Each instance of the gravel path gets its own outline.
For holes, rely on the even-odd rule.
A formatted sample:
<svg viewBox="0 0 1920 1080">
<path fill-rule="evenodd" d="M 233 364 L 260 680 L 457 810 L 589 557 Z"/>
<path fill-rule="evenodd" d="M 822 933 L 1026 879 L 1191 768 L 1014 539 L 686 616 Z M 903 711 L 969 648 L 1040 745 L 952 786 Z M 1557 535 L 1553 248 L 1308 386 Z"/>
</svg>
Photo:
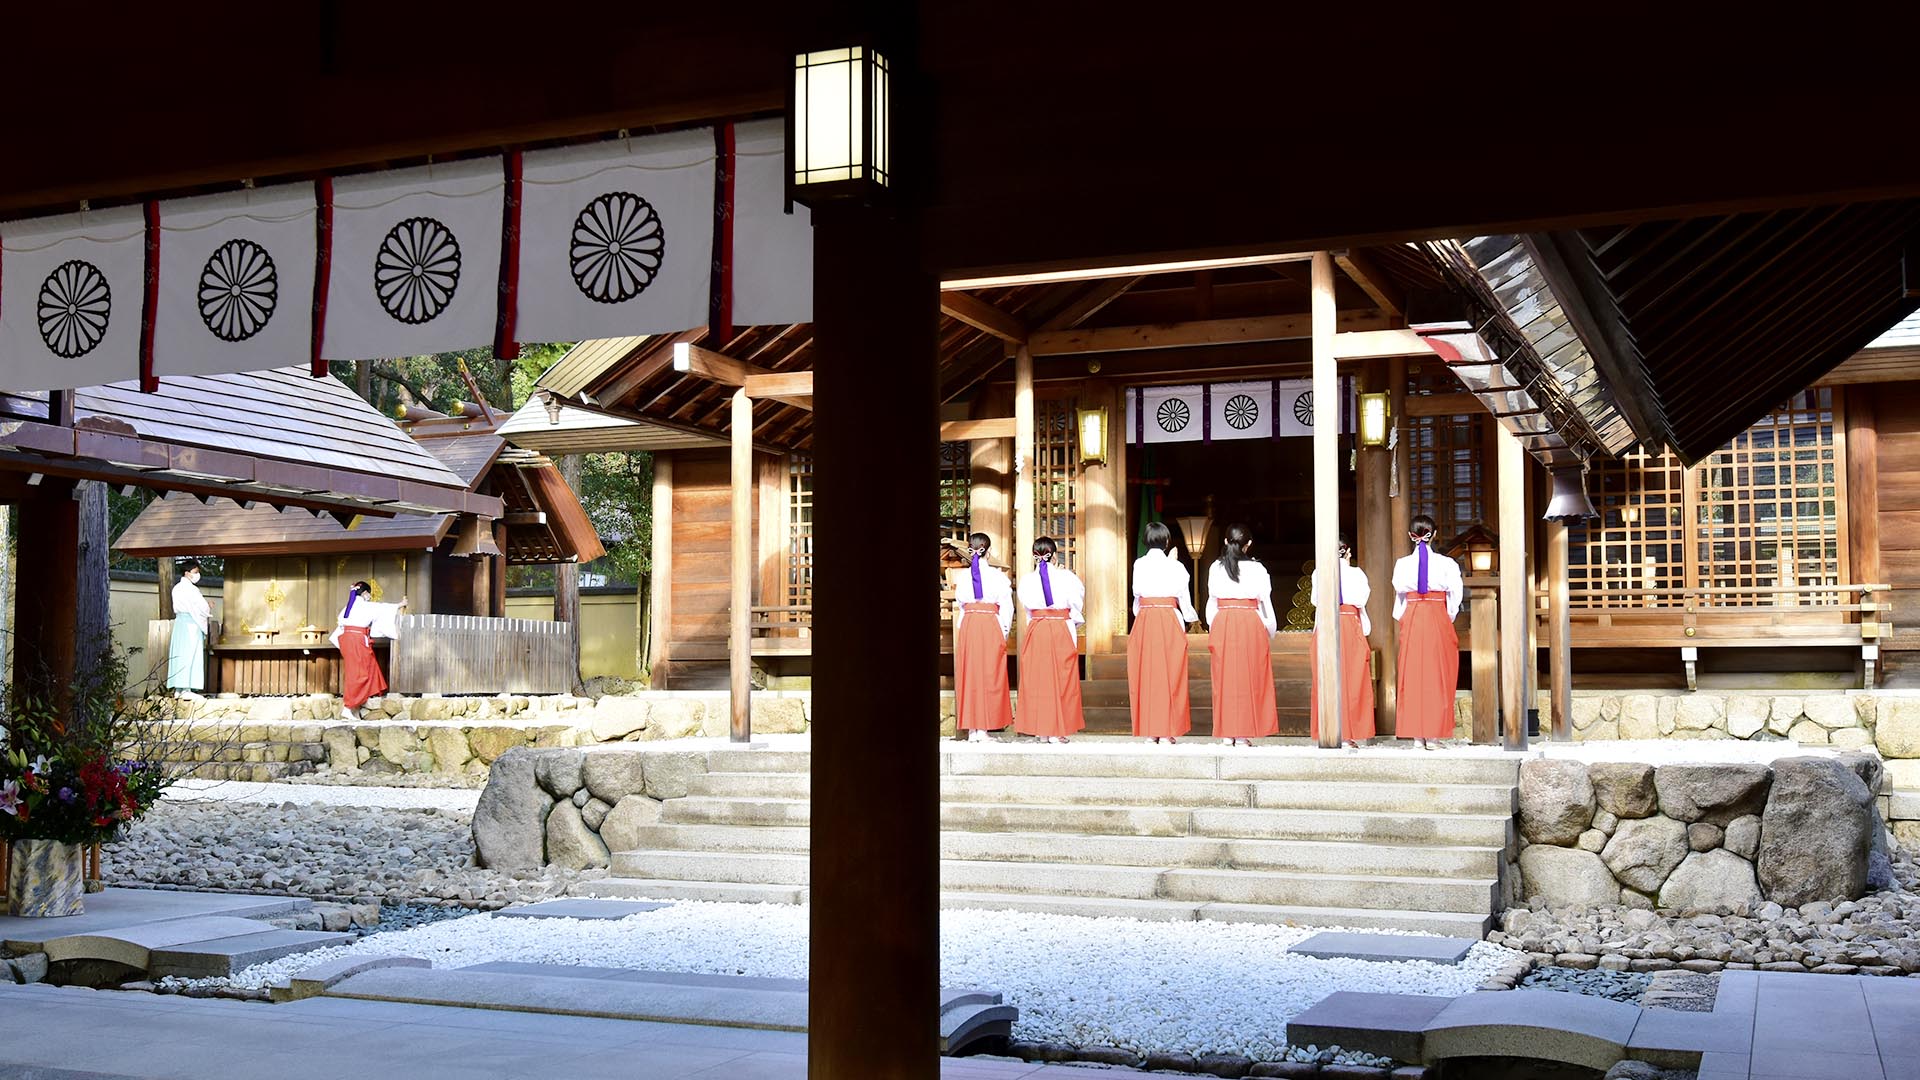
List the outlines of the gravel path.
<svg viewBox="0 0 1920 1080">
<path fill-rule="evenodd" d="M 270 783 L 188 779 L 177 782 L 164 795 L 167 800 L 178 802 L 237 802 L 277 805 L 283 804 L 376 807 L 400 809 L 425 808 L 471 813 L 478 801 L 479 790 L 415 786 L 401 787 L 377 786 Z"/>
<path fill-rule="evenodd" d="M 1284 1057 L 1287 1020 L 1335 989 L 1453 995 L 1470 991 L 1509 961 L 1508 952 L 1478 943 L 1460 966 L 1318 959 L 1290 955 L 1285 948 L 1318 931 L 1300 928 L 1207 922 L 1173 923 L 975 911 L 942 912 L 942 984 L 955 987 L 984 986 L 1000 990 L 1022 1011 L 1015 1038 L 1080 1046 L 1113 1045 L 1136 1052 L 1239 1053 L 1258 1060 Z M 351 946 L 322 950 L 248 969 L 229 980 L 202 980 L 178 985 L 256 987 L 340 955 L 411 955 L 447 969 L 498 960 L 793 978 L 807 975 L 807 907 L 686 902 L 616 921 L 517 919 L 480 915 L 379 935 Z"/>
</svg>

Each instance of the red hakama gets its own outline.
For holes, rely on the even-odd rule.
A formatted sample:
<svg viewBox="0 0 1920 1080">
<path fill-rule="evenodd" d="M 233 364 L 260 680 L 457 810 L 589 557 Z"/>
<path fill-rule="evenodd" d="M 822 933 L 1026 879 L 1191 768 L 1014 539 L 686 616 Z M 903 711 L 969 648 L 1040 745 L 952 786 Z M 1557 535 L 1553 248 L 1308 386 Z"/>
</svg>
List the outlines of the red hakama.
<svg viewBox="0 0 1920 1080">
<path fill-rule="evenodd" d="M 997 604 L 991 602 L 969 602 L 964 605 L 956 644 L 955 667 L 956 712 L 958 727 L 963 730 L 999 730 L 1012 724 L 1005 636 L 1000 627 Z"/>
<path fill-rule="evenodd" d="M 1342 723 L 1342 740 L 1362 741 L 1375 737 L 1375 704 L 1369 672 L 1370 646 L 1361 628 L 1360 609 L 1353 605 L 1342 605 L 1339 609 Z M 1310 697 L 1310 735 L 1318 740 L 1318 702 L 1320 670 L 1318 663 L 1318 634 L 1312 646 L 1313 685 Z"/>
<path fill-rule="evenodd" d="M 1216 599 L 1217 614 L 1209 630 L 1213 719 L 1213 734 L 1219 738 L 1250 739 L 1276 735 L 1278 726 L 1269 634 L 1259 615 L 1259 601 L 1252 599 Z"/>
<path fill-rule="evenodd" d="M 373 652 L 368 627 L 341 627 L 338 645 L 342 660 L 342 694 L 345 708 L 358 710 L 372 697 L 385 693 L 389 688 Z"/>
<path fill-rule="evenodd" d="M 1128 641 L 1128 681 L 1133 734 L 1140 737 L 1175 738 L 1186 735 L 1191 728 L 1186 634 L 1179 616 L 1179 598 L 1142 598 Z"/>
<path fill-rule="evenodd" d="M 1441 592 L 1409 593 L 1399 631 L 1398 697 L 1396 733 L 1399 738 L 1444 739 L 1453 737 L 1455 726 L 1455 696 L 1458 682 L 1459 652 L 1457 632 L 1448 613 L 1447 595 Z"/>
<path fill-rule="evenodd" d="M 1084 728 L 1077 647 L 1069 619 L 1070 609 L 1034 609 L 1020 646 L 1020 700 L 1015 726 L 1019 734 L 1046 738 L 1065 737 Z"/>
</svg>

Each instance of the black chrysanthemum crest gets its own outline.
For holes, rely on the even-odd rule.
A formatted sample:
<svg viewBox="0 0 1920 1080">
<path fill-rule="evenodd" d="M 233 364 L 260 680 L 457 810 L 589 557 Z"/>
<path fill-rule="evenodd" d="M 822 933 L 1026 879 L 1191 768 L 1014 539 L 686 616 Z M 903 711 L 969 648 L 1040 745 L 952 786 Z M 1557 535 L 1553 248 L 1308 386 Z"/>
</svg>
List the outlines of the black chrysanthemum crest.
<svg viewBox="0 0 1920 1080">
<path fill-rule="evenodd" d="M 647 200 L 629 192 L 614 192 L 597 197 L 584 208 L 575 220 L 570 247 L 570 267 L 577 286 L 588 298 L 600 303 L 620 303 L 639 295 L 656 279 L 664 259 L 664 227 L 658 212 Z"/>
<path fill-rule="evenodd" d="M 450 305 L 458 286 L 461 267 L 461 250 L 455 235 L 442 223 L 429 217 L 412 217 L 399 222 L 389 231 L 376 254 L 374 277 L 375 294 L 384 310 L 397 321 L 420 325 L 435 318 Z"/>
<path fill-rule="evenodd" d="M 38 295 L 37 318 L 42 339 L 55 355 L 69 359 L 85 356 L 103 340 L 111 315 L 111 292 L 107 279 L 97 266 L 81 260 L 72 260 L 57 266 L 44 281 Z"/>
<path fill-rule="evenodd" d="M 236 342 L 251 338 L 266 326 L 277 306 L 277 270 L 269 253 L 259 244 L 243 239 L 232 239 L 221 245 L 209 259 L 200 276 L 198 298 L 200 313 L 209 330 L 222 340 Z"/>
</svg>

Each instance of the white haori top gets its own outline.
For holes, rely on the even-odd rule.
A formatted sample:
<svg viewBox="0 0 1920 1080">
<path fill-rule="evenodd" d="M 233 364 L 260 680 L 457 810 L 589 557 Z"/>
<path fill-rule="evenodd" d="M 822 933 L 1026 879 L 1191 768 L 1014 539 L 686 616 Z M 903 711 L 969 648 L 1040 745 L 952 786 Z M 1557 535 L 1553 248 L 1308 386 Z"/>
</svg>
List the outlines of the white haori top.
<svg viewBox="0 0 1920 1080">
<path fill-rule="evenodd" d="M 979 566 L 981 588 L 977 597 L 970 568 L 961 568 L 956 571 L 957 581 L 953 610 L 956 616 L 964 617 L 964 605 L 971 603 L 994 603 L 997 608 L 997 615 L 1003 635 L 1009 632 L 1012 624 L 1014 600 L 1012 585 L 1005 573 L 983 562 Z"/>
<path fill-rule="evenodd" d="M 1187 569 L 1175 558 L 1163 551 L 1151 549 L 1133 563 L 1133 594 L 1132 613 L 1138 615 L 1140 611 L 1139 599 L 1173 597 L 1179 600 L 1179 616 L 1184 624 L 1191 624 L 1198 619 L 1191 602 L 1191 580 Z"/>
<path fill-rule="evenodd" d="M 397 620 L 401 605 L 371 601 L 364 597 L 358 597 L 350 606 L 350 610 L 344 608 L 338 617 L 338 625 L 330 638 L 337 646 L 340 630 L 349 627 L 366 628 L 370 637 L 375 637 L 391 639 L 397 637 Z"/>
<path fill-rule="evenodd" d="M 1452 559 L 1436 552 L 1428 552 L 1427 591 L 1446 593 L 1449 619 L 1457 618 L 1464 591 L 1464 584 L 1458 564 Z M 1418 592 L 1420 548 L 1429 545 L 1416 545 L 1416 551 L 1398 560 L 1395 565 L 1392 582 L 1396 595 L 1393 617 L 1397 622 L 1404 616 L 1408 594 Z"/>
<path fill-rule="evenodd" d="M 186 614 L 192 617 L 204 637 L 209 633 L 210 606 L 196 585 L 183 577 L 173 587 L 171 595 L 173 607 L 177 615 Z"/>
<path fill-rule="evenodd" d="M 1341 605 L 1351 605 L 1359 608 L 1359 618 L 1363 634 L 1370 635 L 1371 626 L 1367 608 L 1371 593 L 1370 582 L 1365 572 L 1341 559 L 1340 598 Z M 1318 575 L 1310 598 L 1317 609 L 1319 599 Z"/>
<path fill-rule="evenodd" d="M 1038 568 L 1022 577 L 1018 587 L 1018 597 L 1021 605 L 1028 613 L 1029 624 L 1034 611 L 1048 609 L 1068 609 L 1069 632 L 1077 633 L 1079 627 L 1084 624 L 1085 586 L 1075 573 L 1065 567 L 1049 564 L 1047 585 L 1051 586 L 1052 602 L 1048 602 Z"/>
<path fill-rule="evenodd" d="M 1219 609 L 1217 601 L 1221 599 L 1245 599 L 1258 600 L 1258 615 L 1270 635 L 1277 632 L 1277 621 L 1271 603 L 1272 580 L 1263 565 L 1253 559 L 1243 559 L 1238 566 L 1239 580 L 1235 581 L 1228 574 L 1224 565 L 1217 561 L 1212 565 L 1209 576 L 1207 611 L 1207 621 L 1210 627 L 1214 625 Z"/>
</svg>

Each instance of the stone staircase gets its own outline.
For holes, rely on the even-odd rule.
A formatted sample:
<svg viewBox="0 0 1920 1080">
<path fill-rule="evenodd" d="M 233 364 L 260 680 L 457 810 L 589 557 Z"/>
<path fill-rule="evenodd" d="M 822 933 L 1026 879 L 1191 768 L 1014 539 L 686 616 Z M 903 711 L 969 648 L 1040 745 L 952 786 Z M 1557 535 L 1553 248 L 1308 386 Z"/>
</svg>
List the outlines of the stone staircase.
<svg viewBox="0 0 1920 1080">
<path fill-rule="evenodd" d="M 1123 636 L 1109 653 L 1085 656 L 1085 678 L 1082 683 L 1083 712 L 1089 734 L 1131 734 L 1126 644 Z M 1274 636 L 1271 655 L 1281 735 L 1304 735 L 1308 730 L 1308 702 L 1311 685 L 1309 633 L 1284 633 Z M 1194 737 L 1208 736 L 1212 731 L 1210 664 L 1207 634 L 1188 634 L 1189 697 Z"/>
<path fill-rule="evenodd" d="M 1231 750 L 1197 746 L 1148 751 L 1132 745 L 1077 742 L 1065 747 L 959 746 L 942 752 L 941 867 L 944 906 L 1167 920 L 1215 920 L 1394 929 L 1479 938 L 1495 908 L 1514 813 L 1517 764 L 1499 756 L 1372 751 L 1356 755 L 1294 747 Z M 659 823 L 641 830 L 641 849 L 614 853 L 611 877 L 578 887 L 584 896 L 796 903 L 807 898 L 809 752 L 752 749 L 711 751 L 706 775 L 694 779 L 687 796 L 665 802 Z"/>
</svg>

